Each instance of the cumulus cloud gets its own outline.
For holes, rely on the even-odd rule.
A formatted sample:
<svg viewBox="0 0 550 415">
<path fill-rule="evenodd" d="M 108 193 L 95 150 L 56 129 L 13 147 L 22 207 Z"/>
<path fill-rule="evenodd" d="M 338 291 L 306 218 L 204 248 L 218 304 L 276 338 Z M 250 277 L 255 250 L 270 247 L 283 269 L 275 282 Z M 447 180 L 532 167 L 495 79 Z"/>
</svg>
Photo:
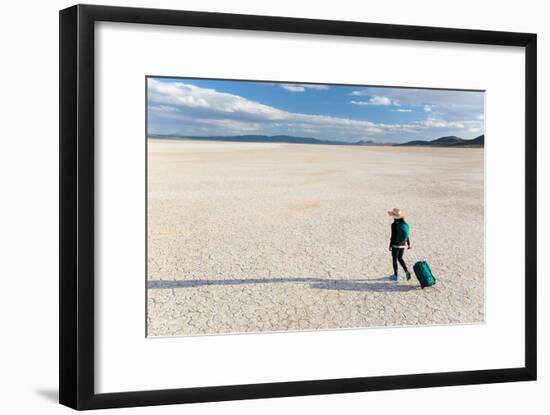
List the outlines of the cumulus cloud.
<svg viewBox="0 0 550 415">
<path fill-rule="evenodd" d="M 329 86 L 328 85 L 316 84 L 302 84 L 300 85 L 307 89 L 320 90 L 328 90 L 329 88 Z"/>
<path fill-rule="evenodd" d="M 291 92 L 304 92 L 305 90 L 306 89 L 302 86 L 298 85 L 286 84 L 281 85 L 282 88 Z"/>
<path fill-rule="evenodd" d="M 291 92 L 305 92 L 307 88 L 308 89 L 315 90 L 328 90 L 329 86 L 325 85 L 315 84 L 280 84 L 281 88 Z"/>
<path fill-rule="evenodd" d="M 460 122 L 454 121 L 448 121 L 440 119 L 429 118 L 425 120 L 418 122 L 419 124 L 429 128 L 464 128 L 464 124 Z"/>
<path fill-rule="evenodd" d="M 368 101 L 358 101 L 354 100 L 350 101 L 351 104 L 358 105 L 369 105 L 382 106 L 399 105 L 399 101 L 394 101 L 387 97 L 381 96 L 373 96 L 375 97 L 371 97 Z"/>
</svg>

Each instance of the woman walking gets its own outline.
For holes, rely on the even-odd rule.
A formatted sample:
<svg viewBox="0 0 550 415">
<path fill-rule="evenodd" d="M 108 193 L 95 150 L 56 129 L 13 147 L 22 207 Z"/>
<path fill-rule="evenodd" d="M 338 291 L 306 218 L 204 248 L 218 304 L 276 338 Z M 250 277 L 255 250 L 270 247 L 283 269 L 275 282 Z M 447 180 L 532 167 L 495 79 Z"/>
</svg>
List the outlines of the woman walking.
<svg viewBox="0 0 550 415">
<path fill-rule="evenodd" d="M 398 261 L 404 271 L 407 280 L 410 280 L 411 276 L 403 258 L 405 248 L 411 249 L 409 234 L 409 225 L 404 221 L 405 215 L 399 208 L 395 208 L 388 212 L 389 216 L 393 217 L 394 221 L 391 226 L 391 236 L 389 245 L 389 249 L 392 253 L 393 275 L 390 276 L 390 280 L 394 281 L 398 281 Z"/>
</svg>

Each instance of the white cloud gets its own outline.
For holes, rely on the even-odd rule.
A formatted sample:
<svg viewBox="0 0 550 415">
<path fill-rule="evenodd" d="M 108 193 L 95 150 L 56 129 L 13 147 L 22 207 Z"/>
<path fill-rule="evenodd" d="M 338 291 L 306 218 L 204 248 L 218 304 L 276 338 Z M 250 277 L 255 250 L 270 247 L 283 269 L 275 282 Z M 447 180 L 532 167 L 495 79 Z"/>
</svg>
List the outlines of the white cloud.
<svg viewBox="0 0 550 415">
<path fill-rule="evenodd" d="M 428 105 L 424 105 L 424 111 L 427 112 L 431 112 L 432 110 L 432 106 Z"/>
<path fill-rule="evenodd" d="M 392 105 L 393 101 L 389 98 L 388 97 L 374 96 L 376 97 L 372 97 L 369 101 L 372 105 L 381 105 L 385 106 L 388 105 Z"/>
<path fill-rule="evenodd" d="M 410 113 L 414 111 L 412 109 L 408 109 L 400 108 L 393 111 L 405 113 Z"/>
<path fill-rule="evenodd" d="M 303 92 L 307 90 L 305 89 L 320 90 L 327 90 L 330 88 L 326 85 L 312 84 L 280 84 L 281 88 L 291 92 Z"/>
<path fill-rule="evenodd" d="M 301 86 L 297 85 L 288 84 L 285 84 L 281 85 L 282 88 L 291 92 L 304 92 L 305 90 L 305 88 Z"/>
<path fill-rule="evenodd" d="M 318 90 L 328 90 L 329 88 L 329 86 L 328 85 L 316 84 L 301 84 L 304 88 Z"/>
<path fill-rule="evenodd" d="M 148 79 L 148 95 L 149 103 L 154 105 L 166 107 L 170 106 L 176 109 L 196 110 L 200 110 L 201 114 L 207 116 L 217 114 L 246 114 L 248 118 L 252 117 L 265 118 L 273 120 L 283 117 L 285 112 L 263 104 L 251 101 L 237 95 L 219 92 L 213 89 L 202 88 L 189 84 L 179 82 L 175 83 L 170 83 L 160 82 L 154 79 Z"/>
<path fill-rule="evenodd" d="M 390 98 L 381 96 L 375 96 L 366 101 L 357 101 L 353 100 L 349 102 L 352 104 L 357 105 L 368 105 L 383 106 L 387 106 L 394 105 L 399 106 L 399 105 L 398 101 L 392 101 Z"/>
<path fill-rule="evenodd" d="M 455 121 L 448 121 L 440 119 L 429 118 L 427 119 L 419 122 L 419 124 L 425 127 L 432 128 L 460 128 L 460 129 L 465 127 L 463 123 Z"/>
</svg>

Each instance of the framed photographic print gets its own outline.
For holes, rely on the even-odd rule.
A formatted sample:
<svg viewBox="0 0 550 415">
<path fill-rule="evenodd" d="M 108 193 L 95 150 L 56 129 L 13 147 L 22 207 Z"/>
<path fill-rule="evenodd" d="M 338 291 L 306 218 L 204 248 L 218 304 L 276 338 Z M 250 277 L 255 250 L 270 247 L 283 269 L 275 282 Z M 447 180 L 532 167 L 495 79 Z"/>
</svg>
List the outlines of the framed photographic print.
<svg viewBox="0 0 550 415">
<path fill-rule="evenodd" d="M 60 403 L 78 409 L 90 409 L 534 380 L 536 376 L 536 34 L 180 11 L 79 5 L 60 11 Z"/>
</svg>

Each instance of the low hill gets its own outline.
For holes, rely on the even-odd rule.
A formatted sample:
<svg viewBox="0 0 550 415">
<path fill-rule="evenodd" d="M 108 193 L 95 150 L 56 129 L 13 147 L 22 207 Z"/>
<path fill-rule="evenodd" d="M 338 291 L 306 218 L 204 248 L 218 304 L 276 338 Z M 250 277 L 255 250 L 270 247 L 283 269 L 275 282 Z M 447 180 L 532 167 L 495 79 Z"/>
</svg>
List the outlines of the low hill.
<svg viewBox="0 0 550 415">
<path fill-rule="evenodd" d="M 447 136 L 443 137 L 433 140 L 428 141 L 422 140 L 415 140 L 395 145 L 398 146 L 421 146 L 444 147 L 484 147 L 484 135 L 481 135 L 473 139 L 465 139 L 455 136 Z"/>
</svg>

